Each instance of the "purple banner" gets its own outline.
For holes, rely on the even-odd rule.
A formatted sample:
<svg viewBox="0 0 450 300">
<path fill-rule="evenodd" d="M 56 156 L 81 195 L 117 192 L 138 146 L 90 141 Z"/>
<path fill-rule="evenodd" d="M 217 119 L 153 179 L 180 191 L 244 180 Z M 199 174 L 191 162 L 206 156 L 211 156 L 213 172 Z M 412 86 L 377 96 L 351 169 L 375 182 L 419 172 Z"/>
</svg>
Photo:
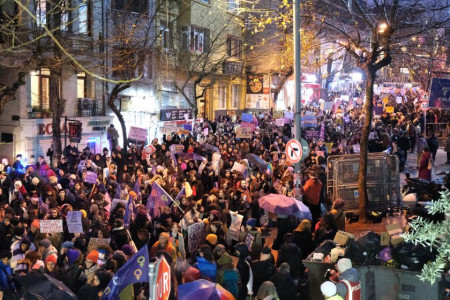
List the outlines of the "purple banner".
<svg viewBox="0 0 450 300">
<path fill-rule="evenodd" d="M 434 107 L 439 108 L 450 109 L 450 79 L 437 78 L 433 78 L 430 91 L 429 103 L 428 107 Z"/>
</svg>

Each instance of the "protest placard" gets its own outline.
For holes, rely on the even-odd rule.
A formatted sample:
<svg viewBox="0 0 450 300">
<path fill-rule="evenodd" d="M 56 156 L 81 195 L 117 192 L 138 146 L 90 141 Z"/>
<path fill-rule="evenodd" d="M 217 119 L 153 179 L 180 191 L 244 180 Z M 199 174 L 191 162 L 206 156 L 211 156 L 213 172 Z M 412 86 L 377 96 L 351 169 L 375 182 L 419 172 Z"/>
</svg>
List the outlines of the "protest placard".
<svg viewBox="0 0 450 300">
<path fill-rule="evenodd" d="M 387 114 L 388 113 L 394 113 L 394 107 L 392 106 L 386 106 L 385 110 Z"/>
<path fill-rule="evenodd" d="M 146 141 L 147 139 L 147 130 L 148 129 L 131 126 L 130 125 L 130 130 L 128 135 L 128 139 L 136 141 Z"/>
<path fill-rule="evenodd" d="M 55 220 L 39 220 L 40 230 L 41 233 L 61 233 L 63 232 L 63 228 L 62 219 L 59 219 Z"/>
<path fill-rule="evenodd" d="M 275 122 L 276 126 L 283 127 L 285 123 L 285 118 L 278 118 L 280 119 L 276 119 Z"/>
<path fill-rule="evenodd" d="M 244 217 L 236 212 L 231 211 L 230 213 L 231 219 L 231 224 L 228 230 L 228 238 L 232 240 L 239 241 L 239 235 L 242 222 L 243 218 Z"/>
<path fill-rule="evenodd" d="M 284 117 L 292 120 L 294 119 L 294 112 L 292 111 L 287 111 L 285 112 L 284 113 Z"/>
<path fill-rule="evenodd" d="M 83 233 L 82 219 L 82 215 L 81 211 L 68 211 L 66 220 L 69 234 L 70 233 Z"/>
<path fill-rule="evenodd" d="M 86 174 L 85 182 L 93 184 L 96 184 L 97 182 L 97 173 L 89 171 L 87 171 Z"/>
<path fill-rule="evenodd" d="M 102 246 L 109 246 L 110 242 L 110 238 L 90 238 L 87 251 L 88 253 L 92 251 L 97 249 Z"/>
<path fill-rule="evenodd" d="M 124 206 L 125 208 L 127 204 L 127 200 L 117 199 L 119 198 L 114 198 L 112 201 L 111 206 L 111 210 L 109 211 L 114 211 L 114 210 L 118 203 L 122 203 Z"/>
<path fill-rule="evenodd" d="M 233 166 L 231 170 L 232 172 L 235 171 L 242 173 L 244 173 L 246 171 L 246 167 L 243 165 L 237 162 L 234 162 Z"/>
<path fill-rule="evenodd" d="M 247 234 L 245 238 L 244 243 L 247 247 L 249 251 L 251 251 L 253 242 L 254 242 L 255 237 L 252 234 L 248 233 Z"/>
<path fill-rule="evenodd" d="M 241 119 L 244 122 L 252 122 L 253 120 L 253 115 L 249 113 L 243 113 Z"/>
<path fill-rule="evenodd" d="M 191 254 L 203 243 L 206 236 L 205 231 L 205 227 L 203 222 L 199 222 L 192 225 L 188 226 L 188 249 Z"/>
<path fill-rule="evenodd" d="M 317 117 L 313 116 L 304 116 L 303 118 L 302 116 L 301 123 L 302 127 L 317 127 Z"/>
</svg>

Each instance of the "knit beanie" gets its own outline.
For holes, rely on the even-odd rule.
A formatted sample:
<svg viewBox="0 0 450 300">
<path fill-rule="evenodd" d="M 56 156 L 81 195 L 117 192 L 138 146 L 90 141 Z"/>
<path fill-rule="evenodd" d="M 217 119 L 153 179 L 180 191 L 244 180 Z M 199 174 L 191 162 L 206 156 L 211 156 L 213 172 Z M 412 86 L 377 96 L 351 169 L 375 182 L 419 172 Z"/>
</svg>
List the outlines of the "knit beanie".
<svg viewBox="0 0 450 300">
<path fill-rule="evenodd" d="M 327 297 L 332 297 L 332 296 L 336 295 L 337 291 L 336 286 L 333 282 L 329 281 L 325 281 L 325 282 L 321 284 L 320 289 L 323 295 Z"/>
<path fill-rule="evenodd" d="M 73 242 L 69 241 L 64 241 L 66 242 L 62 243 L 61 248 L 69 248 L 67 249 L 73 248 L 74 244 Z"/>
<path fill-rule="evenodd" d="M 99 252 L 96 250 L 91 251 L 86 257 L 86 261 L 87 260 L 93 261 L 92 262 L 97 264 L 98 262 L 99 256 Z"/>
<path fill-rule="evenodd" d="M 71 265 L 77 260 L 80 255 L 80 254 L 79 250 L 75 249 L 68 249 L 67 253 L 68 263 L 70 265 Z"/>
<path fill-rule="evenodd" d="M 228 253 L 224 253 L 219 259 L 217 262 L 218 265 L 220 266 L 230 264 L 233 262 L 231 257 Z"/>
<path fill-rule="evenodd" d="M 164 237 L 168 243 L 169 239 L 170 241 L 170 237 L 169 233 L 165 232 L 161 232 L 159 236 L 160 237 Z"/>
<path fill-rule="evenodd" d="M 130 244 L 126 244 L 122 246 L 122 251 L 129 257 L 131 257 L 134 253 L 132 246 Z"/>
<path fill-rule="evenodd" d="M 52 254 L 50 255 L 46 258 L 45 263 L 46 265 L 48 262 L 52 262 L 56 264 L 57 263 L 57 259 L 56 255 Z"/>
<path fill-rule="evenodd" d="M 253 227 L 257 226 L 256 225 L 256 221 L 257 223 L 256 219 L 252 218 L 248 220 L 247 219 L 246 225 Z"/>
<path fill-rule="evenodd" d="M 38 229 L 40 228 L 40 224 L 38 219 L 34 219 L 30 226 L 32 226 Z"/>
<path fill-rule="evenodd" d="M 39 200 L 39 198 L 37 194 L 33 194 L 31 198 L 31 202 L 38 202 Z"/>
<path fill-rule="evenodd" d="M 35 186 L 39 185 L 39 178 L 37 177 L 33 177 L 32 180 L 32 184 Z"/>
<path fill-rule="evenodd" d="M 206 240 L 212 245 L 216 245 L 218 240 L 217 236 L 214 234 L 209 234 L 206 236 Z"/>
<path fill-rule="evenodd" d="M 87 216 L 87 214 L 86 210 L 82 209 L 79 211 L 82 213 L 82 217 L 84 220 Z"/>
<path fill-rule="evenodd" d="M 346 258 L 342 258 L 338 261 L 337 266 L 338 272 L 342 274 L 343 273 L 349 269 L 353 268 L 352 267 L 352 263 L 350 259 Z"/>
</svg>

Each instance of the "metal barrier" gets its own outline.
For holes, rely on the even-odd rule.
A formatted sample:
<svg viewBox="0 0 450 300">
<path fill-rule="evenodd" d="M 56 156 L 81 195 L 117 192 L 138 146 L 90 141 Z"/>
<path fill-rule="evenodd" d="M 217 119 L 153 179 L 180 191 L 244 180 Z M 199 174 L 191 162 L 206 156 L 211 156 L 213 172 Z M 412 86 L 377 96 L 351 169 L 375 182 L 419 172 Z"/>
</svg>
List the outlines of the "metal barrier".
<svg viewBox="0 0 450 300">
<path fill-rule="evenodd" d="M 368 157 L 367 183 L 368 195 L 368 201 L 367 206 L 368 210 L 385 211 L 392 208 L 400 203 L 400 188 L 399 177 L 398 160 L 396 156 L 383 153 L 370 153 Z M 328 168 L 327 179 L 327 184 L 328 199 L 334 201 L 337 197 L 342 199 L 346 202 L 345 210 L 356 210 L 359 206 L 358 177 L 359 171 L 359 155 L 340 155 L 338 156 L 329 156 L 327 164 Z"/>
</svg>

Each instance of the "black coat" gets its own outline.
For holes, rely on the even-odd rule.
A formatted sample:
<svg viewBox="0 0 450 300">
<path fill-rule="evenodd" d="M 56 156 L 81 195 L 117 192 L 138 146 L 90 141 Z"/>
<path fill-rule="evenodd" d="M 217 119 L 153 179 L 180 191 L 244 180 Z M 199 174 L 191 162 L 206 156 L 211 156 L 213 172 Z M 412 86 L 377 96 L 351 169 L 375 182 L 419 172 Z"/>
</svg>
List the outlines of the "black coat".
<svg viewBox="0 0 450 300">
<path fill-rule="evenodd" d="M 297 295 L 298 293 L 297 288 L 294 281 L 292 280 L 291 276 L 288 272 L 278 271 L 277 271 L 270 280 L 271 281 L 273 282 L 275 286 L 279 296 L 280 300 L 289 300 L 298 299 Z"/>
<path fill-rule="evenodd" d="M 116 230 L 112 230 L 111 233 L 111 239 L 115 241 L 119 250 L 123 248 L 121 247 L 129 243 L 129 239 L 128 234 L 126 229 L 122 228 L 123 229 Z"/>
<path fill-rule="evenodd" d="M 262 261 L 258 260 L 251 263 L 251 266 L 253 274 L 253 291 L 254 295 L 256 295 L 259 288 L 262 284 L 265 281 L 269 280 L 276 270 L 274 264 L 267 260 Z"/>
<path fill-rule="evenodd" d="M 293 236 L 294 234 L 294 243 L 300 248 L 303 255 L 303 259 L 305 259 L 310 253 L 314 251 L 314 243 L 312 234 L 308 231 L 294 231 Z"/>
<path fill-rule="evenodd" d="M 305 268 L 302 262 L 302 254 L 300 248 L 296 244 L 292 243 L 284 243 L 280 248 L 278 253 L 277 266 L 278 268 L 282 263 L 287 262 L 290 266 L 290 273 L 293 278 L 297 278 L 303 275 Z"/>
<path fill-rule="evenodd" d="M 62 271 L 62 281 L 65 285 L 71 289 L 73 293 L 78 294 L 78 293 L 80 289 L 84 284 L 86 280 L 86 278 L 82 276 L 82 269 L 80 265 L 76 263 L 73 263 L 73 264 L 69 266 L 65 266 Z"/>
</svg>

